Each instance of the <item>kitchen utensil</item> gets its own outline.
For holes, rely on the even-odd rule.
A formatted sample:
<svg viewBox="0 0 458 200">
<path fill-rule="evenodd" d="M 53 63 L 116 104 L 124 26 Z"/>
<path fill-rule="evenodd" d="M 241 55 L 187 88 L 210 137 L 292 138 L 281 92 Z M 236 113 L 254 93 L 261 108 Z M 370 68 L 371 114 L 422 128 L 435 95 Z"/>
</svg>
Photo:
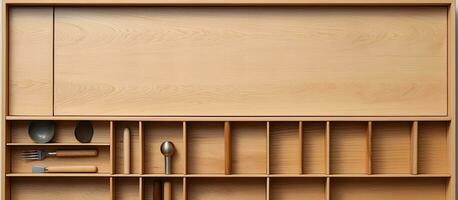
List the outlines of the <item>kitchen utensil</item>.
<svg viewBox="0 0 458 200">
<path fill-rule="evenodd" d="M 89 149 L 87 150 L 58 150 L 54 151 L 36 150 L 28 150 L 24 151 L 21 153 L 21 157 L 27 160 L 42 160 L 46 158 L 47 157 L 94 157 L 98 155 L 98 151 L 94 149 L 94 150 Z"/>
<path fill-rule="evenodd" d="M 165 174 L 171 174 L 171 157 L 173 156 L 174 152 L 174 147 L 173 143 L 169 141 L 166 141 L 162 143 L 160 149 L 161 149 L 161 153 L 164 155 L 165 163 Z"/>
<path fill-rule="evenodd" d="M 154 181 L 153 184 L 153 200 L 162 200 L 162 186 L 161 182 L 157 181 Z"/>
<path fill-rule="evenodd" d="M 123 133 L 123 144 L 124 162 L 124 174 L 129 174 L 130 172 L 130 129 L 128 128 L 124 128 Z"/>
<path fill-rule="evenodd" d="M 41 166 L 33 166 L 32 168 L 32 172 L 35 173 L 93 173 L 97 172 L 97 167 L 95 166 L 49 166 L 45 167 Z"/>
<path fill-rule="evenodd" d="M 172 186 L 171 182 L 167 181 L 166 181 L 164 182 L 163 183 L 163 200 L 172 200 Z"/>
<path fill-rule="evenodd" d="M 75 138 L 81 143 L 87 143 L 91 142 L 93 135 L 93 127 L 90 121 L 81 121 L 79 122 L 78 122 L 74 131 Z"/>
<path fill-rule="evenodd" d="M 53 139 L 54 135 L 55 126 L 54 122 L 50 121 L 34 121 L 30 123 L 28 133 L 29 131 L 29 137 L 36 143 L 47 143 L 51 141 Z"/>
</svg>

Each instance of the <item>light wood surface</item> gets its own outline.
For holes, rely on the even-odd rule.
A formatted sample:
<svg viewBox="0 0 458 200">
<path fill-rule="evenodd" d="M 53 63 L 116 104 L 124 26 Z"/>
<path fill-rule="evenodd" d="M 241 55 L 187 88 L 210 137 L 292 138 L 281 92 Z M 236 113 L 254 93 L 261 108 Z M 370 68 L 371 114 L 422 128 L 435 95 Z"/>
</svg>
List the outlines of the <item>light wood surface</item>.
<svg viewBox="0 0 458 200">
<path fill-rule="evenodd" d="M 8 77 L 9 95 L 9 115 L 53 115 L 53 56 L 54 40 L 53 36 L 54 30 L 53 17 L 53 7 L 19 7 L 10 9 L 10 17 L 9 30 L 10 34 L 9 41 L 9 73 Z"/>
<path fill-rule="evenodd" d="M 232 168 L 231 170 L 232 152 L 232 139 L 231 126 L 231 122 L 226 121 L 225 123 L 224 121 L 224 154 L 225 170 L 225 174 L 231 174 Z"/>
<path fill-rule="evenodd" d="M 388 115 L 438 116 L 447 114 L 447 100 L 446 33 L 447 17 L 445 8 L 422 7 L 378 8 L 128 8 L 65 8 L 57 7 L 55 13 L 55 115 L 215 115 L 315 115 L 357 115 L 361 116 Z M 311 52 L 297 56 L 296 52 Z M 122 101 L 126 106 L 117 106 Z"/>
<path fill-rule="evenodd" d="M 324 200 L 325 196 L 325 179 L 321 178 L 272 178 L 270 182 L 270 196 L 272 200 L 301 200 L 305 199 L 310 200 Z"/>
<path fill-rule="evenodd" d="M 168 179 L 170 178 L 162 179 L 163 180 L 159 179 L 152 178 L 154 179 L 146 178 L 148 179 L 144 179 L 144 186 L 145 190 L 144 199 L 149 199 L 156 200 L 153 195 L 154 195 L 153 189 L 154 187 L 154 183 L 157 181 L 162 181 L 166 181 L 171 183 L 172 195 L 172 200 L 184 200 L 183 197 L 183 180 L 181 179 L 174 179 L 176 178 Z M 159 182 L 159 185 L 163 185 L 161 184 L 163 183 Z M 159 200 L 163 200 L 161 197 Z"/>
<path fill-rule="evenodd" d="M 419 200 L 445 200 L 445 188 L 446 182 L 442 179 L 420 178 L 421 179 L 397 178 L 385 178 L 373 179 L 351 178 L 346 179 L 333 179 L 331 183 L 331 198 L 337 200 L 384 200 L 388 199 L 393 200 L 410 200 L 414 199 Z"/>
<path fill-rule="evenodd" d="M 447 137 L 447 132 L 449 126 L 447 122 L 419 122 L 418 143 L 418 172 L 428 174 L 441 173 L 448 172 L 449 165 L 447 157 L 448 153 L 447 143 L 451 141 Z"/>
<path fill-rule="evenodd" d="M 330 137 L 330 166 L 331 164 L 330 173 L 335 174 L 349 173 L 353 174 L 358 173 L 367 173 L 366 158 L 367 160 L 367 149 L 366 145 L 367 137 L 367 123 L 363 122 L 334 122 L 331 124 Z"/>
<path fill-rule="evenodd" d="M 163 183 L 163 194 L 162 192 L 163 198 L 161 199 L 166 200 L 172 200 L 172 186 L 171 182 L 166 181 L 164 182 Z"/>
<path fill-rule="evenodd" d="M 326 143 L 325 140 L 325 126 L 326 126 L 325 122 L 302 122 L 303 130 L 303 156 L 302 173 L 307 174 L 325 174 L 325 168 L 326 152 L 325 148 Z"/>
<path fill-rule="evenodd" d="M 55 199 L 78 200 L 89 198 L 95 200 L 106 200 L 110 198 L 109 185 L 109 180 L 106 178 L 68 178 L 64 180 L 56 177 L 54 178 L 16 178 L 11 181 L 11 200 L 46 200 Z M 60 189 L 63 185 L 67 185 L 66 190 Z"/>
<path fill-rule="evenodd" d="M 411 133 L 411 123 L 407 122 L 373 122 L 372 151 L 372 171 L 374 174 L 385 173 L 411 173 L 410 160 L 411 150 L 410 145 L 411 141 L 410 137 Z"/>
<path fill-rule="evenodd" d="M 98 169 L 97 166 L 93 165 L 76 165 L 74 166 L 46 166 L 46 173 L 96 173 Z"/>
<path fill-rule="evenodd" d="M 187 124 L 187 131 L 188 135 L 187 140 L 187 169 L 189 174 L 204 173 L 219 173 L 224 174 L 224 135 L 223 122 L 193 122 Z"/>
<path fill-rule="evenodd" d="M 124 173 L 124 155 L 125 149 L 123 138 L 124 128 L 129 128 L 130 132 L 130 173 L 136 174 L 140 174 L 140 168 L 141 164 L 139 163 L 140 159 L 140 153 L 139 153 L 141 149 L 139 145 L 139 130 L 138 123 L 134 122 L 115 122 L 116 148 L 116 154 L 115 152 L 116 158 L 115 157 L 116 165 L 116 173 Z"/>
<path fill-rule="evenodd" d="M 270 122 L 270 133 L 269 137 L 270 153 L 269 151 L 270 159 L 270 173 L 275 174 L 300 174 L 302 170 L 301 169 L 301 161 L 298 156 L 300 152 L 299 151 L 299 122 Z"/>
<path fill-rule="evenodd" d="M 265 200 L 266 196 L 266 187 L 263 179 L 257 178 L 240 178 L 224 179 L 210 178 L 212 179 L 204 178 L 199 179 L 190 179 L 188 182 L 188 200 L 226 200 L 230 199 L 247 200 Z M 227 195 L 220 195 L 225 194 Z"/>
<path fill-rule="evenodd" d="M 115 179 L 115 188 L 117 188 L 113 191 L 116 191 L 114 200 L 128 200 L 126 199 L 138 200 L 139 198 L 139 194 L 138 190 L 139 186 L 139 182 L 137 178 L 119 178 Z"/>
<path fill-rule="evenodd" d="M 131 135 L 130 130 L 128 127 L 124 127 L 123 130 L 123 142 L 122 140 L 123 146 L 123 173 L 126 174 L 130 174 L 131 162 Z"/>
<path fill-rule="evenodd" d="M 231 162 L 232 174 L 266 174 L 267 153 L 266 148 L 267 150 L 266 123 L 264 122 L 231 122 L 232 148 L 232 158 Z"/>
</svg>

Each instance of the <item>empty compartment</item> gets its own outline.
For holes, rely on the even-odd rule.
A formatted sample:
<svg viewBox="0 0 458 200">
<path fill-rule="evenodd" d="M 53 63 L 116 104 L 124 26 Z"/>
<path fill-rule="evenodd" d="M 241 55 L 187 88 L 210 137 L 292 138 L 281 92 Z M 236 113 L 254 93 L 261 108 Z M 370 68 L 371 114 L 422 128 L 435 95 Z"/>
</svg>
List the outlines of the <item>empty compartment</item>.
<svg viewBox="0 0 458 200">
<path fill-rule="evenodd" d="M 305 200 L 303 199 L 312 200 L 325 200 L 325 190 L 326 178 L 305 178 L 296 177 L 292 178 L 270 178 L 270 200 Z"/>
<path fill-rule="evenodd" d="M 115 160 L 116 164 L 116 170 L 115 170 L 117 174 L 140 174 L 141 170 L 140 155 L 141 147 L 139 139 L 139 122 L 115 122 L 116 152 L 116 156 Z M 131 149 L 124 149 L 124 130 L 127 128 L 130 134 L 129 133 L 130 140 L 129 144 Z M 124 152 L 128 152 L 130 157 L 126 162 L 124 159 Z M 130 170 L 126 169 L 125 171 L 125 165 L 131 167 Z"/>
<path fill-rule="evenodd" d="M 300 152 L 301 150 L 300 146 L 299 133 L 299 122 L 270 122 L 269 145 L 270 143 L 270 157 L 269 161 L 271 174 L 298 174 L 302 173 L 301 166 Z"/>
<path fill-rule="evenodd" d="M 266 200 L 266 178 L 236 178 L 232 177 L 230 178 L 187 178 L 187 200 L 225 200 L 229 199 L 240 200 Z"/>
<path fill-rule="evenodd" d="M 125 177 L 121 178 L 115 178 L 114 181 L 115 196 L 114 200 L 136 200 L 140 199 L 139 188 L 139 178 L 130 178 Z"/>
<path fill-rule="evenodd" d="M 373 122 L 372 143 L 372 173 L 376 174 L 380 174 L 384 173 L 389 174 L 410 173 L 411 147 L 411 130 L 412 122 Z"/>
<path fill-rule="evenodd" d="M 187 122 L 187 155 L 188 173 L 193 174 L 199 173 L 201 174 L 205 174 L 224 173 L 224 127 L 223 122 Z"/>
<path fill-rule="evenodd" d="M 100 177 L 96 178 L 80 177 L 68 177 L 64 178 L 60 177 L 29 177 L 25 178 L 14 178 L 10 179 L 10 200 L 81 200 L 85 199 L 98 200 L 110 200 L 110 186 L 109 179 Z"/>
<path fill-rule="evenodd" d="M 161 174 L 165 173 L 164 157 L 160 150 L 161 144 L 165 141 L 169 141 L 173 143 L 175 150 L 171 160 L 171 168 L 173 174 L 184 174 L 185 149 L 183 141 L 183 122 L 143 122 L 144 136 L 144 173 L 151 174 Z"/>
<path fill-rule="evenodd" d="M 332 122 L 330 125 L 330 173 L 333 174 L 356 173 L 367 173 L 368 153 L 367 149 L 368 124 L 367 122 Z"/>
<path fill-rule="evenodd" d="M 326 135 L 325 137 L 326 122 L 302 122 L 303 138 L 303 145 L 302 149 L 303 153 L 302 166 L 302 173 L 307 174 L 325 174 L 326 152 Z"/>
<path fill-rule="evenodd" d="M 447 139 L 449 124 L 449 122 L 419 122 L 418 133 L 418 172 L 422 174 L 448 173 L 448 144 Z"/>
<path fill-rule="evenodd" d="M 32 166 L 79 166 L 83 165 L 92 166 L 97 166 L 98 173 L 111 173 L 110 156 L 110 151 L 109 146 L 12 146 L 11 151 L 11 173 L 32 173 Z M 31 150 L 42 150 L 48 152 L 52 152 L 70 150 L 97 150 L 98 153 L 96 157 L 47 157 L 42 160 L 26 160 L 21 158 L 22 151 L 29 151 Z"/>
<path fill-rule="evenodd" d="M 232 146 L 231 145 L 232 153 L 232 173 L 237 174 L 245 174 L 256 173 L 265 174 L 267 166 L 267 126 L 266 122 L 231 122 L 231 126 Z"/>
<path fill-rule="evenodd" d="M 55 132 L 53 140 L 49 143 L 72 143 L 79 144 L 79 142 L 75 136 L 75 129 L 78 121 L 53 121 L 55 125 Z M 11 121 L 10 131 L 10 135 L 11 141 L 7 142 L 14 143 L 34 143 L 29 136 L 29 128 L 31 121 Z M 110 140 L 110 123 L 106 121 L 92 121 L 91 123 L 93 127 L 93 136 L 90 144 L 109 144 Z"/>
<path fill-rule="evenodd" d="M 143 180 L 144 184 L 143 188 L 144 194 L 144 199 L 147 200 L 156 200 L 155 196 L 157 195 L 161 196 L 163 192 L 163 188 L 164 182 L 170 182 L 171 188 L 171 199 L 174 200 L 184 200 L 183 185 L 183 179 L 181 178 L 144 178 Z M 160 186 L 159 190 L 155 190 L 156 186 Z M 161 192 L 159 194 L 155 194 L 155 192 L 159 192 L 157 191 Z M 159 200 L 163 199 L 159 198 Z M 135 198 L 130 198 L 133 199 Z"/>
<path fill-rule="evenodd" d="M 331 186 L 330 195 L 332 200 L 446 200 L 446 190 L 447 180 L 443 178 L 333 178 L 331 181 Z"/>
</svg>

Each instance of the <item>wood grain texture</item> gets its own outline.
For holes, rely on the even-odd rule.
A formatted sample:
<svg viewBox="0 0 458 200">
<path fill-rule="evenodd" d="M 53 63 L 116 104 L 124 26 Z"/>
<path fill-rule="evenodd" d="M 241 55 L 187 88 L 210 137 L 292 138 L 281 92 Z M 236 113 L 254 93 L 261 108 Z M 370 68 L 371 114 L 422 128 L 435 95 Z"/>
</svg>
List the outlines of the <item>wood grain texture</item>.
<svg viewBox="0 0 458 200">
<path fill-rule="evenodd" d="M 367 165 L 366 167 L 367 159 L 367 148 L 366 144 L 367 140 L 367 122 L 331 122 L 330 143 L 330 166 L 331 174 L 339 174 L 348 173 L 352 174 L 363 173 L 367 173 Z"/>
<path fill-rule="evenodd" d="M 187 143 L 187 169 L 189 174 L 194 174 L 198 173 L 205 174 L 224 173 L 224 139 L 223 122 L 192 122 L 187 124 Z"/>
<path fill-rule="evenodd" d="M 164 164 L 164 157 L 160 150 L 161 143 L 165 141 L 170 141 L 174 144 L 175 150 L 174 154 L 172 157 L 172 174 L 184 174 L 184 163 L 185 157 L 183 137 L 183 131 L 182 122 L 144 122 L 145 126 L 145 174 L 161 174 L 165 173 Z"/>
<path fill-rule="evenodd" d="M 172 200 L 184 200 L 183 197 L 183 183 L 182 179 L 175 178 L 171 179 L 170 178 L 158 179 L 152 179 L 146 178 L 148 179 L 144 179 L 144 186 L 145 190 L 144 199 L 152 200 L 156 200 L 157 198 L 153 198 L 155 197 L 153 192 L 154 184 L 157 181 L 167 181 L 171 182 L 172 194 Z M 162 191 L 162 184 L 163 183 L 159 182 L 160 188 Z M 162 198 L 160 198 L 157 200 L 162 200 Z"/>
<path fill-rule="evenodd" d="M 449 123 L 445 122 L 419 122 L 418 135 L 418 173 L 428 174 L 443 173 L 450 173 L 448 169 L 449 164 L 447 160 L 448 150 L 447 145 L 448 141 L 447 134 Z"/>
<path fill-rule="evenodd" d="M 272 200 L 305 200 L 303 199 L 312 200 L 325 200 L 325 185 L 326 179 L 320 178 L 272 178 L 270 182 L 270 196 Z"/>
<path fill-rule="evenodd" d="M 447 115 L 447 109 L 447 44 L 447 13 L 444 7 L 386 7 L 354 8 L 350 7 L 330 8 L 305 7 L 219 8 L 215 7 L 197 8 L 162 7 L 136 8 L 69 8 L 57 7 L 55 13 L 55 115 L 209 115 L 216 116 L 226 115 L 314 115 L 355 116 Z"/>
<path fill-rule="evenodd" d="M 266 148 L 267 150 L 266 122 L 231 122 L 232 148 L 232 155 L 231 166 L 233 174 L 266 174 L 267 162 L 267 155 Z"/>
<path fill-rule="evenodd" d="M 138 193 L 139 183 L 138 178 L 119 178 L 115 179 L 115 196 L 116 198 L 112 200 L 135 200 L 139 199 L 139 191 Z"/>
<path fill-rule="evenodd" d="M 54 143 L 64 143 L 79 144 L 75 137 L 74 132 L 75 127 L 78 122 L 76 121 L 55 121 L 55 135 L 52 141 Z M 28 130 L 30 121 L 16 121 L 11 123 L 11 142 L 16 143 L 34 143 L 30 138 L 28 134 Z M 96 144 L 101 143 L 108 144 L 110 141 L 110 127 L 109 122 L 101 121 L 91 122 L 94 133 L 91 142 L 92 144 Z"/>
<path fill-rule="evenodd" d="M 60 178 L 16 178 L 11 180 L 11 200 L 46 200 L 55 199 L 78 200 L 86 199 L 101 200 L 108 200 L 110 196 L 109 178 L 68 178 L 64 179 Z M 64 184 L 66 189 L 61 189 Z"/>
<path fill-rule="evenodd" d="M 300 154 L 299 149 L 299 143 L 300 145 L 299 136 L 299 122 L 271 122 L 270 125 L 269 144 L 270 142 L 270 173 L 275 174 L 299 174 L 302 172 L 301 165 L 301 161 L 298 155 Z"/>
<path fill-rule="evenodd" d="M 371 178 L 346 178 L 344 179 L 333 179 L 331 182 L 331 198 L 334 200 L 387 200 L 387 199 L 394 200 L 410 200 L 414 199 L 419 200 L 445 200 L 445 192 L 446 180 L 439 178 L 414 178 L 416 179 L 408 178 L 379 178 L 375 179 Z"/>
<path fill-rule="evenodd" d="M 116 159 L 115 157 L 116 165 L 116 173 L 124 173 L 124 157 L 123 155 L 124 151 L 124 147 L 123 134 L 124 128 L 129 128 L 130 132 L 130 174 L 140 174 L 140 165 L 141 167 L 140 158 L 140 153 L 141 147 L 140 149 L 139 132 L 139 122 L 115 122 L 116 150 Z"/>
<path fill-rule="evenodd" d="M 9 95 L 9 115 L 53 115 L 53 17 L 53 7 L 14 7 L 9 10 L 9 73 L 8 77 Z"/>
<path fill-rule="evenodd" d="M 410 146 L 411 140 L 411 122 L 373 122 L 372 149 L 372 171 L 374 174 L 387 173 L 395 174 L 400 173 L 411 173 L 410 162 L 411 150 Z"/>
<path fill-rule="evenodd" d="M 265 200 L 266 196 L 266 185 L 264 179 L 258 178 L 232 178 L 228 179 L 214 178 L 200 178 L 196 179 L 188 179 L 188 200 L 228 200 L 232 199 L 243 200 Z"/>
<path fill-rule="evenodd" d="M 325 174 L 325 161 L 326 157 L 325 152 L 326 152 L 325 147 L 326 142 L 325 141 L 325 122 L 302 122 L 303 136 L 303 156 L 302 173 L 307 174 Z"/>
</svg>

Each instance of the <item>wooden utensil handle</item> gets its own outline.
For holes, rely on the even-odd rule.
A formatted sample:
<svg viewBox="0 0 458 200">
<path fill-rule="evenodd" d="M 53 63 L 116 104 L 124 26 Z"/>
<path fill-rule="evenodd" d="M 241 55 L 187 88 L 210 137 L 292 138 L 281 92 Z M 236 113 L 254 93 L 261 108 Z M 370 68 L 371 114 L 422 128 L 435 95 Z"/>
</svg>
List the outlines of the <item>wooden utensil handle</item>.
<svg viewBox="0 0 458 200">
<path fill-rule="evenodd" d="M 98 151 L 96 150 L 57 150 L 56 152 L 56 156 L 59 157 L 94 157 L 98 155 Z"/>
<path fill-rule="evenodd" d="M 167 181 L 163 183 L 163 200 L 172 200 L 172 187 L 171 182 L 170 182 Z"/>
<path fill-rule="evenodd" d="M 130 172 L 130 129 L 128 128 L 124 128 L 123 133 L 123 146 L 124 166 L 124 174 L 129 174 Z"/>
<path fill-rule="evenodd" d="M 49 166 L 45 169 L 47 169 L 47 172 L 54 173 L 93 173 L 97 172 L 97 166 Z"/>
</svg>

